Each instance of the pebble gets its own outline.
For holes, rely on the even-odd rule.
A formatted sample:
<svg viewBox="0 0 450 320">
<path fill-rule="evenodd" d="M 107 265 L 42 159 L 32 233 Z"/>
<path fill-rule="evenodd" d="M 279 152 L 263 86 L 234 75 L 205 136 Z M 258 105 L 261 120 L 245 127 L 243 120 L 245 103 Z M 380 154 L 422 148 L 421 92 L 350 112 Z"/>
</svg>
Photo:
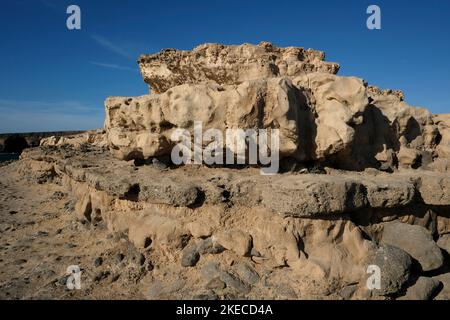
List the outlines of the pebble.
<svg viewBox="0 0 450 320">
<path fill-rule="evenodd" d="M 219 290 L 224 289 L 226 286 L 226 284 L 218 277 L 211 279 L 206 285 L 206 288 L 210 289 L 214 289 Z"/>
<path fill-rule="evenodd" d="M 196 265 L 200 258 L 200 255 L 197 248 L 198 247 L 193 244 L 187 246 L 183 249 L 182 254 L 181 265 L 184 267 L 191 267 Z"/>
<path fill-rule="evenodd" d="M 248 266 L 249 265 L 242 263 L 240 263 L 235 266 L 235 268 L 240 278 L 245 282 L 251 285 L 253 285 L 259 282 L 260 278 L 259 274 L 252 268 Z"/>
</svg>

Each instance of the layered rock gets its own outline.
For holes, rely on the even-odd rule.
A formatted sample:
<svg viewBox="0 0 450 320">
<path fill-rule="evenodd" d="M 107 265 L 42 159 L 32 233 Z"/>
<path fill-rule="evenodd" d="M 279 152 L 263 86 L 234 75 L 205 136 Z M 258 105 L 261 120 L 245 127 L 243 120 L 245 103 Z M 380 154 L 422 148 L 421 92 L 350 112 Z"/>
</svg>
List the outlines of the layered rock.
<svg viewBox="0 0 450 320">
<path fill-rule="evenodd" d="M 441 160 L 447 155 L 447 124 L 445 116 L 435 117 L 425 109 L 408 106 L 401 91 L 382 90 L 354 77 L 337 77 L 338 65 L 323 61 L 324 54 L 318 51 L 296 47 L 278 48 L 268 42 L 257 45 L 230 46 L 215 44 L 205 44 L 190 51 L 166 50 L 156 54 L 140 56 L 139 64 L 143 78 L 152 87 L 151 94 L 138 97 L 112 97 L 105 100 L 106 114 L 105 127 L 110 148 L 114 155 L 120 159 L 145 159 L 169 155 L 175 143 L 169 138 L 176 128 L 186 129 L 192 132 L 195 121 L 201 121 L 205 130 L 212 128 L 224 131 L 229 128 L 250 129 L 280 129 L 280 158 L 294 158 L 298 162 L 316 162 L 347 170 L 362 170 L 369 167 L 392 171 L 398 167 L 413 168 L 424 166 L 437 166 L 446 172 L 448 165 Z"/>
<path fill-rule="evenodd" d="M 293 77 L 312 72 L 323 72 L 336 74 L 339 69 L 339 64 L 324 61 L 325 55 L 320 51 L 298 47 L 279 48 L 268 42 L 262 42 L 258 45 L 245 44 L 240 45 L 204 44 L 197 47 L 190 51 L 184 51 L 172 49 L 166 49 L 158 53 L 150 55 L 141 55 L 138 61 L 140 70 L 145 82 L 149 84 L 151 91 L 155 93 L 162 93 L 173 87 L 184 84 L 195 84 L 203 82 L 212 82 L 218 84 L 239 84 L 246 81 L 276 77 Z"/>
<path fill-rule="evenodd" d="M 421 299 L 446 298 L 448 294 L 450 215 L 450 174 L 448 170 L 448 117 L 407 105 L 400 91 L 378 89 L 357 78 L 336 76 L 338 65 L 323 61 L 323 53 L 299 48 L 277 48 L 267 42 L 256 45 L 228 46 L 207 44 L 190 51 L 167 50 L 155 55 L 141 57 L 139 63 L 144 79 L 152 88 L 151 93 L 138 97 L 111 97 L 106 100 L 105 130 L 70 137 L 45 139 L 38 148 L 26 150 L 15 167 L 22 178 L 39 183 L 57 183 L 76 197 L 74 211 L 77 221 L 88 225 L 105 226 L 109 232 L 130 243 L 152 267 L 142 279 L 147 298 L 208 298 L 359 299 Z M 239 167 L 176 165 L 168 158 L 175 143 L 171 138 L 176 129 L 187 129 L 192 135 L 197 122 L 202 122 L 203 130 L 216 129 L 223 133 L 228 129 L 280 129 L 281 174 L 262 176 L 256 165 Z M 370 288 L 370 271 L 380 269 L 380 287 Z"/>
<path fill-rule="evenodd" d="M 431 171 L 419 176 L 414 169 L 393 174 L 383 173 L 358 173 L 328 169 L 328 174 L 283 174 L 272 176 L 261 176 L 256 168 L 239 169 L 226 169 L 188 166 L 180 168 L 161 168 L 158 164 L 140 165 L 115 159 L 104 149 L 94 146 L 82 147 L 68 145 L 57 148 L 45 146 L 25 151 L 18 171 L 29 178 L 34 177 L 44 184 L 43 177 L 50 181 L 59 181 L 75 194 L 78 200 L 75 209 L 77 219 L 95 224 L 104 223 L 112 233 L 126 233 L 130 242 L 144 254 L 168 255 L 171 262 L 164 262 L 168 268 L 181 272 L 181 267 L 199 271 L 212 261 L 226 260 L 204 284 L 209 287 L 221 288 L 223 284 L 246 295 L 261 289 L 259 280 L 249 284 L 255 276 L 250 270 L 242 275 L 236 271 L 225 271 L 228 259 L 250 265 L 254 272 L 265 274 L 267 268 L 288 268 L 292 275 L 303 281 L 303 285 L 291 283 L 294 288 L 304 288 L 305 283 L 320 283 L 322 296 L 326 290 L 340 290 L 357 284 L 350 295 L 354 298 L 398 297 L 412 285 L 409 280 L 427 271 L 443 268 L 444 256 L 439 252 L 438 245 L 445 247 L 446 224 L 440 226 L 441 238 L 436 245 L 431 235 L 438 237 L 437 227 L 442 219 L 447 219 L 450 200 L 442 197 L 438 207 L 427 202 L 442 193 L 441 181 L 450 181 L 449 174 L 434 175 Z M 381 289 L 372 292 L 366 288 L 367 267 L 375 263 L 383 269 Z M 417 269 L 410 264 L 412 259 L 420 264 Z M 418 291 L 415 296 L 430 296 Z M 421 179 L 427 179 L 425 189 Z M 285 282 L 286 276 L 277 275 Z M 422 216 L 422 207 L 428 213 Z"/>
</svg>

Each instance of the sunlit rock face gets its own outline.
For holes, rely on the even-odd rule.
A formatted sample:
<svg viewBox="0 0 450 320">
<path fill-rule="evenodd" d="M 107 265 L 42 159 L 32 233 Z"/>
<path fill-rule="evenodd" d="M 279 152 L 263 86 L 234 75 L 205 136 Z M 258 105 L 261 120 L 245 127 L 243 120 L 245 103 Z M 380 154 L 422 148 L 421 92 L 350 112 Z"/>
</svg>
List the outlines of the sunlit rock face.
<svg viewBox="0 0 450 320">
<path fill-rule="evenodd" d="M 298 47 L 279 48 L 267 42 L 256 45 L 247 44 L 237 45 L 203 44 L 190 51 L 167 49 L 155 54 L 141 56 L 138 61 L 143 80 L 150 85 L 150 94 L 138 97 L 110 97 L 105 101 L 106 115 L 105 126 L 108 144 L 113 155 L 121 159 L 145 159 L 169 155 L 175 143 L 170 138 L 174 130 L 181 128 L 193 131 L 195 121 L 201 121 L 205 130 L 212 128 L 224 131 L 229 128 L 250 129 L 280 129 L 280 158 L 291 158 L 299 162 L 315 162 L 346 170 L 363 170 L 370 167 L 390 171 L 398 167 L 415 168 L 431 164 L 436 156 L 447 154 L 445 118 L 435 118 L 427 109 L 412 107 L 406 103 L 402 92 L 397 90 L 382 90 L 359 78 L 336 76 L 339 64 L 324 61 L 325 55 L 320 51 Z"/>
</svg>

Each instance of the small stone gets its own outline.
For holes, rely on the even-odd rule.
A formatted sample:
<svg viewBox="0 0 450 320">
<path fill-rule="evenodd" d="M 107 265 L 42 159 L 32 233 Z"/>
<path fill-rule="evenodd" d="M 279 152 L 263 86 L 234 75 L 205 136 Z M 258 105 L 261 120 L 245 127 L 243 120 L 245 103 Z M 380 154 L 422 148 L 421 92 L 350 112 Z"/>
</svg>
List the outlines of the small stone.
<svg viewBox="0 0 450 320">
<path fill-rule="evenodd" d="M 220 267 L 218 263 L 213 261 L 209 261 L 211 262 L 204 263 L 206 264 L 201 268 L 200 273 L 203 278 L 208 282 L 217 277 L 219 277 L 221 271 Z"/>
<path fill-rule="evenodd" d="M 48 232 L 44 231 L 38 231 L 37 236 L 40 237 L 46 237 L 50 234 Z"/>
<path fill-rule="evenodd" d="M 428 300 L 432 298 L 432 296 L 438 288 L 440 283 L 437 279 L 423 277 L 419 277 L 415 284 L 408 288 L 406 294 L 398 299 L 401 300 Z"/>
<path fill-rule="evenodd" d="M 220 298 L 211 290 L 207 291 L 209 292 L 199 294 L 194 297 L 194 300 L 217 300 Z"/>
<path fill-rule="evenodd" d="M 67 283 L 67 281 L 69 277 L 69 275 L 66 275 L 58 279 L 57 283 L 62 286 L 65 286 Z"/>
<path fill-rule="evenodd" d="M 210 289 L 221 290 L 225 288 L 226 286 L 226 284 L 218 277 L 211 279 L 206 285 L 206 288 Z"/>
<path fill-rule="evenodd" d="M 13 210 L 9 211 L 10 216 L 11 215 L 14 215 L 18 213 L 17 211 Z"/>
<path fill-rule="evenodd" d="M 184 267 L 191 267 L 196 265 L 200 258 L 200 255 L 197 249 L 197 246 L 193 244 L 190 244 L 183 249 L 182 254 L 181 265 Z"/>
<path fill-rule="evenodd" d="M 78 246 L 72 243 L 68 243 L 67 245 L 66 243 L 64 247 L 67 249 L 69 249 L 77 247 Z"/>
<path fill-rule="evenodd" d="M 163 170 L 167 169 L 167 165 L 158 159 L 157 158 L 153 158 L 152 161 L 152 166 L 157 169 L 159 170 Z"/>
<path fill-rule="evenodd" d="M 357 285 L 355 284 L 351 285 L 346 286 L 340 290 L 339 295 L 345 300 L 350 300 L 354 294 L 357 288 Z"/>
<path fill-rule="evenodd" d="M 276 285 L 276 290 L 279 295 L 283 298 L 288 299 L 298 299 L 298 297 L 295 291 L 290 285 L 286 284 L 281 284 L 277 286 Z"/>
<path fill-rule="evenodd" d="M 253 285 L 260 281 L 260 277 L 258 274 L 255 270 L 247 265 L 247 264 L 240 263 L 235 266 L 236 271 L 241 279 L 245 282 L 251 285 Z"/>
<path fill-rule="evenodd" d="M 222 246 L 218 244 L 213 242 L 211 238 L 208 238 L 204 239 L 200 239 L 197 243 L 197 248 L 199 253 L 202 254 L 217 254 L 222 252 L 226 249 L 222 247 Z"/>
<path fill-rule="evenodd" d="M 233 275 L 227 272 L 224 271 L 220 273 L 220 280 L 221 280 L 229 287 L 231 287 L 242 293 L 247 294 L 251 291 L 251 287 L 243 283 L 240 279 Z"/>
</svg>

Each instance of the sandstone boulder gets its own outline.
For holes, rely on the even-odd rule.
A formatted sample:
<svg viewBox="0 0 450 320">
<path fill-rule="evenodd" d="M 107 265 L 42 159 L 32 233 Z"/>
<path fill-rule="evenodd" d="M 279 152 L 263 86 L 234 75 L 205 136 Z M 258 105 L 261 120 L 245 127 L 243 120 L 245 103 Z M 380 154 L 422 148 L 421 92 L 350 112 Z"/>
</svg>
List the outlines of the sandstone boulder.
<svg viewBox="0 0 450 320">
<path fill-rule="evenodd" d="M 177 128 L 186 129 L 194 136 L 194 126 L 196 121 L 201 123 L 203 132 L 209 129 L 217 129 L 222 131 L 225 138 L 225 129 L 255 129 L 278 128 L 280 132 L 280 147 L 279 151 L 281 156 L 291 156 L 303 159 L 310 157 L 305 153 L 312 149 L 307 144 L 311 135 L 309 126 L 310 112 L 306 107 L 306 98 L 300 90 L 293 86 L 290 80 L 285 78 L 272 78 L 274 79 L 249 81 L 236 85 L 222 86 L 214 84 L 182 85 L 174 87 L 162 94 L 154 94 L 133 98 L 111 97 L 106 100 L 106 116 L 105 125 L 109 146 L 112 153 L 120 159 L 145 159 L 156 156 L 169 155 L 176 142 L 171 139 L 173 131 Z M 239 151 L 224 141 L 226 147 L 233 151 Z"/>
</svg>

